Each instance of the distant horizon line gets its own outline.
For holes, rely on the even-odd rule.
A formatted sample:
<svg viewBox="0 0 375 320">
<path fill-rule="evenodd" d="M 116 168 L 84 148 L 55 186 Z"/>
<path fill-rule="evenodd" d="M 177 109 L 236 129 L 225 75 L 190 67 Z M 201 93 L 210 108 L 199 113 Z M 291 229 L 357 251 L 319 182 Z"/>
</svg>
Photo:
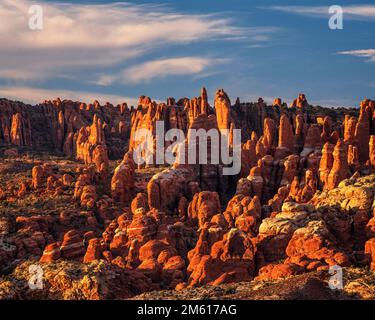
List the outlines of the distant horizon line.
<svg viewBox="0 0 375 320">
<path fill-rule="evenodd" d="M 42 100 L 38 102 L 27 102 L 27 100 L 21 98 L 0 96 L 0 100 L 6 100 L 14 102 L 19 102 L 25 105 L 35 106 L 40 105 L 47 101 L 51 101 L 52 102 L 57 100 L 64 101 L 71 101 L 75 103 L 82 103 L 86 105 L 94 104 L 97 101 L 102 106 L 109 104 L 115 107 L 124 103 L 130 108 L 132 107 L 137 108 L 140 104 L 129 103 L 125 100 L 121 101 L 122 102 L 113 103 L 104 99 L 100 99 L 100 97 L 93 99 L 88 102 L 86 102 L 90 100 L 80 99 L 72 99 L 72 98 L 56 96 L 55 98 L 47 99 Z M 333 104 L 321 104 L 309 103 L 309 105 L 313 107 L 332 108 L 337 109 L 341 108 L 348 109 L 359 109 L 360 107 L 358 102 L 358 106 L 351 105 Z M 159 104 L 163 103 L 167 105 L 167 100 L 152 99 L 150 96 L 151 101 Z M 246 103 L 254 104 L 258 101 L 242 100 L 239 98 L 241 104 L 248 104 Z M 267 103 L 267 100 L 263 100 L 266 106 L 273 106 L 272 103 Z M 288 109 L 292 103 L 288 103 L 282 100 L 282 103 L 287 105 Z M 188 97 L 182 97 L 175 100 L 177 101 L 184 98 L 193 99 Z M 214 108 L 214 103 L 211 104 L 209 103 L 210 106 Z M 231 102 L 231 106 L 234 106 L 236 104 Z M 361 100 L 367 99 L 371 100 L 373 99 L 365 98 Z M 260 98 L 264 99 L 260 95 L 259 99 Z M 148 97 L 147 95 L 144 96 Z"/>
<path fill-rule="evenodd" d="M 69 100 L 89 104 L 98 100 L 102 104 L 108 103 L 115 105 L 125 103 L 129 106 L 138 106 L 139 98 L 142 94 L 137 97 L 129 96 L 125 95 L 109 94 L 92 91 L 78 91 L 63 89 L 49 89 L 30 87 L 0 87 L 0 98 L 21 102 L 25 104 L 35 105 L 43 103 L 45 101 L 52 101 L 58 98 L 62 100 Z M 253 93 L 245 94 L 243 98 L 233 95 L 234 98 L 230 99 L 232 104 L 238 97 L 242 103 L 256 103 L 260 97 L 268 106 L 273 104 L 274 99 L 279 98 L 289 106 L 298 96 L 302 92 L 297 90 L 295 98 L 288 97 L 285 99 L 278 96 L 261 96 Z M 364 97 L 358 102 L 353 104 L 349 104 L 345 102 L 336 102 L 334 98 L 326 101 L 323 99 L 313 100 L 307 95 L 307 100 L 310 105 L 328 108 L 339 108 L 354 109 L 359 108 L 360 101 L 372 98 Z M 214 106 L 214 94 L 219 88 L 215 90 L 207 89 L 208 95 L 208 100 Z M 163 99 L 154 99 L 148 95 L 143 95 L 158 103 L 166 103 L 167 99 L 173 95 L 169 95 Z M 200 95 L 192 95 L 190 98 L 186 95 L 176 99 L 176 101 L 183 98 L 191 99 Z M 230 98 L 231 94 L 225 89 L 224 89 Z"/>
</svg>

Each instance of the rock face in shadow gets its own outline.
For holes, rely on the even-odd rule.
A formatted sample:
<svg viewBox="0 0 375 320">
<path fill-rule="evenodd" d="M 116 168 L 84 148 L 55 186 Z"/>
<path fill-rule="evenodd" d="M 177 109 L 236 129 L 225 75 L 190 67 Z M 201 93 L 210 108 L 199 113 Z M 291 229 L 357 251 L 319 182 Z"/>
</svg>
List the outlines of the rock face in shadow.
<svg viewBox="0 0 375 320">
<path fill-rule="evenodd" d="M 84 160 L 87 156 L 89 145 L 108 143 L 109 147 L 109 154 L 111 158 L 119 158 L 124 154 L 130 132 L 131 111 L 126 104 L 114 106 L 108 103 L 102 107 L 96 100 L 93 104 L 87 104 L 65 100 L 58 100 L 49 101 L 33 106 L 0 98 L 1 113 L 0 118 L 0 143 L 22 146 L 32 146 L 38 148 L 47 148 L 63 152 L 66 156 Z"/>
</svg>

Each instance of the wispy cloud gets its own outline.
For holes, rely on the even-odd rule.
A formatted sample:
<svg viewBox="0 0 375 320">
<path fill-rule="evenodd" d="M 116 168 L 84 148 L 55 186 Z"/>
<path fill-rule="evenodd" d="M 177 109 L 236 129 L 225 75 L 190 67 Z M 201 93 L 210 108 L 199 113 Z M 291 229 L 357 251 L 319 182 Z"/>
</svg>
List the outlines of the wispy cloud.
<svg viewBox="0 0 375 320">
<path fill-rule="evenodd" d="M 96 84 L 105 85 L 103 86 L 109 85 L 116 81 L 123 83 L 135 83 L 146 82 L 156 78 L 163 78 L 167 76 L 192 75 L 198 75 L 211 69 L 218 64 L 228 62 L 228 59 L 217 59 L 187 56 L 189 57 L 181 57 L 155 60 L 149 61 L 127 68 L 115 75 L 105 75 L 100 77 Z"/>
<path fill-rule="evenodd" d="M 59 92 L 42 91 L 33 87 L 43 88 L 47 83 L 53 82 L 55 87 L 63 88 L 66 82 L 71 89 L 73 82 L 78 88 L 87 88 L 75 93 L 61 90 L 63 94 L 67 93 L 72 97 L 91 97 L 84 90 L 95 90 L 96 86 L 114 86 L 117 81 L 123 84 L 137 84 L 154 78 L 185 75 L 193 79 L 203 78 L 218 72 L 214 67 L 229 60 L 223 59 L 217 49 L 223 42 L 240 43 L 245 46 L 263 46 L 274 41 L 274 35 L 281 31 L 278 27 L 244 25 L 224 12 L 208 14 L 189 13 L 174 9 L 166 5 L 140 4 L 107 1 L 100 4 L 90 4 L 86 2 L 64 3 L 57 0 L 53 1 L 41 0 L 37 2 L 30 0 L 0 0 L 0 48 L 0 80 L 3 86 L 0 93 L 6 93 L 13 98 L 26 98 L 29 93 L 31 97 L 27 101 L 37 102 L 44 99 L 39 93 L 45 93 L 52 98 Z M 28 28 L 29 17 L 28 10 L 32 4 L 40 4 L 44 12 L 44 30 L 33 31 Z M 197 43 L 202 50 L 197 53 Z M 184 52 L 182 57 L 176 53 Z"/>
<path fill-rule="evenodd" d="M 349 55 L 362 58 L 366 58 L 366 61 L 371 62 L 375 62 L 375 49 L 362 49 L 361 50 L 357 50 L 341 51 L 336 53 L 338 54 L 345 55 Z"/>
<path fill-rule="evenodd" d="M 35 104 L 40 103 L 45 100 L 52 100 L 58 98 L 64 99 L 68 99 L 74 101 L 79 101 L 83 102 L 90 103 L 96 100 L 103 104 L 106 102 L 109 102 L 115 105 L 121 103 L 126 102 L 130 105 L 136 106 L 138 102 L 138 99 L 133 97 L 126 97 L 117 95 L 105 94 L 98 92 L 75 91 L 67 90 L 59 90 L 38 88 L 28 87 L 0 87 L 0 96 L 6 98 L 13 100 L 19 100 L 26 103 Z"/>
<path fill-rule="evenodd" d="M 8 40 L 8 48 L 16 48 L 20 46 L 25 46 L 29 48 L 118 48 L 126 48 L 168 43 L 182 43 L 224 36 L 237 36 L 244 35 L 244 30 L 231 25 L 230 20 L 212 15 L 197 15 L 181 14 L 162 9 L 155 6 L 136 5 L 128 3 L 116 3 L 96 5 L 80 4 L 69 5 L 54 3 L 42 3 L 45 13 L 43 30 L 39 32 L 28 31 L 28 9 L 32 2 L 24 0 L 17 0 L 17 4 L 12 0 L 2 0 L 0 15 L 2 38 Z"/>
<path fill-rule="evenodd" d="M 292 6 L 287 5 L 283 6 L 278 6 L 260 7 L 263 9 L 271 10 L 300 15 L 314 17 L 326 17 L 330 15 L 328 11 L 329 6 Z M 375 5 L 352 5 L 348 6 L 343 6 L 344 17 L 347 19 L 363 20 L 364 19 L 375 19 Z"/>
<path fill-rule="evenodd" d="M 94 69 L 96 74 L 102 69 L 126 63 L 131 59 L 138 58 L 163 48 L 163 50 L 173 45 L 188 45 L 194 42 L 221 40 L 240 40 L 248 37 L 257 42 L 256 36 L 270 33 L 266 28 L 253 29 L 249 30 L 235 26 L 233 20 L 213 14 L 204 15 L 180 13 L 162 6 L 150 5 L 138 5 L 126 3 L 90 4 L 65 4 L 40 1 L 44 12 L 44 28 L 40 31 L 33 31 L 28 28 L 28 10 L 33 1 L 25 0 L 0 0 L 0 43 L 5 44 L 0 47 L 0 78 L 19 81 L 42 80 L 68 75 L 75 76 Z M 81 81 L 91 80 L 84 77 Z M 108 78 L 102 81 L 108 82 Z"/>
</svg>

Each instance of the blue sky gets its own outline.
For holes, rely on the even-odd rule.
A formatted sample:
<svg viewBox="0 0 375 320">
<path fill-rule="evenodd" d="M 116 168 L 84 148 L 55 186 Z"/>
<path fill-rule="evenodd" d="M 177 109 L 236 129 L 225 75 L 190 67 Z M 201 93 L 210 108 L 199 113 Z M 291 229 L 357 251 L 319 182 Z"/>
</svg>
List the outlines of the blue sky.
<svg viewBox="0 0 375 320">
<path fill-rule="evenodd" d="M 326 1 L 295 1 L 201 0 L 177 1 L 165 0 L 129 1 L 122 3 L 107 1 L 74 1 L 74 5 L 63 1 L 0 0 L 0 79 L 0 96 L 34 103 L 59 96 L 89 102 L 96 98 L 101 102 L 109 101 L 115 104 L 123 100 L 133 105 L 139 95 L 147 95 L 158 101 L 164 101 L 168 96 L 181 97 L 191 97 L 199 94 L 200 87 L 206 86 L 211 100 L 217 88 L 224 88 L 234 102 L 237 96 L 243 101 L 254 101 L 260 96 L 270 103 L 277 96 L 289 103 L 301 92 L 305 93 L 310 103 L 331 106 L 357 106 L 363 98 L 375 98 L 375 5 L 369 2 L 353 1 L 330 2 Z M 44 11 L 44 24 L 42 31 L 33 31 L 28 28 L 28 8 L 35 3 L 41 5 Z M 341 5 L 344 9 L 344 30 L 330 30 L 328 26 L 328 9 L 329 5 Z"/>
</svg>

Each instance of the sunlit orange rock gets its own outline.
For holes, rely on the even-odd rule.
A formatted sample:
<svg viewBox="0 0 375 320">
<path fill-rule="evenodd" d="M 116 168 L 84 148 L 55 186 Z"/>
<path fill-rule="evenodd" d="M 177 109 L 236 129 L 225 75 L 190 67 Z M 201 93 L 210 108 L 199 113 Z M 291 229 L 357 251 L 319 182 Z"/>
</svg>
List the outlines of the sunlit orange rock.
<svg viewBox="0 0 375 320">
<path fill-rule="evenodd" d="M 305 96 L 305 94 L 301 93 L 300 93 L 297 98 L 292 103 L 290 107 L 304 108 L 309 106 L 309 105 Z"/>
<path fill-rule="evenodd" d="M 370 137 L 370 123 L 369 119 L 368 114 L 365 108 L 361 108 L 360 113 L 356 127 L 354 136 L 358 147 L 359 154 L 358 154 L 360 163 L 364 163 L 368 158 L 369 154 L 369 146 L 368 142 Z"/>
<path fill-rule="evenodd" d="M 328 142 L 324 144 L 322 151 L 322 155 L 319 166 L 319 175 L 320 183 L 322 187 L 326 187 L 328 184 L 328 178 L 332 168 L 334 160 L 333 155 L 334 146 Z"/>
<path fill-rule="evenodd" d="M 344 141 L 350 144 L 352 144 L 354 141 L 355 143 L 355 132 L 357 124 L 357 120 L 355 117 L 347 115 L 345 115 L 344 124 Z"/>
<path fill-rule="evenodd" d="M 375 135 L 371 135 L 370 137 L 369 144 L 369 154 L 370 164 L 373 166 L 375 166 Z"/>
<path fill-rule="evenodd" d="M 327 189 L 332 189 L 338 186 L 341 181 L 349 177 L 350 174 L 347 159 L 347 154 L 346 147 L 342 140 L 340 139 L 335 146 L 333 153 L 333 157 L 334 159 L 332 168 L 328 176 L 327 185 Z"/>
<path fill-rule="evenodd" d="M 60 244 L 58 243 L 53 243 L 51 244 L 46 246 L 43 252 L 43 254 L 40 260 L 41 263 L 47 263 L 52 262 L 57 260 L 61 257 L 61 253 Z"/>
<path fill-rule="evenodd" d="M 365 253 L 367 261 L 370 265 L 371 270 L 375 270 L 375 238 L 372 238 L 366 242 L 365 247 Z"/>
<path fill-rule="evenodd" d="M 194 195 L 193 201 L 189 204 L 188 213 L 188 219 L 191 223 L 196 224 L 201 228 L 206 222 L 210 221 L 213 216 L 221 212 L 221 207 L 219 197 L 216 192 L 204 191 Z"/>
<path fill-rule="evenodd" d="M 83 260 L 84 263 L 89 263 L 96 260 L 100 259 L 104 248 L 103 244 L 102 244 L 100 239 L 96 238 L 92 238 L 94 239 L 90 239 L 89 242 L 86 253 L 85 254 Z"/>
<path fill-rule="evenodd" d="M 289 120 L 286 115 L 283 114 L 280 118 L 278 147 L 277 145 L 275 156 L 275 159 L 281 159 L 288 155 L 292 153 L 294 149 L 294 136 L 292 127 Z"/>
<path fill-rule="evenodd" d="M 135 163 L 133 159 L 131 154 L 126 154 L 123 160 L 120 164 L 115 170 L 114 174 L 111 180 L 111 190 L 112 198 L 117 201 L 124 202 L 130 201 L 132 199 L 134 191 L 133 191 L 135 180 L 134 181 L 135 169 Z"/>
<path fill-rule="evenodd" d="M 85 248 L 81 237 L 79 233 L 75 230 L 71 230 L 65 234 L 61 245 L 61 254 L 63 258 L 68 259 L 74 259 L 83 257 L 85 253 Z"/>
</svg>

